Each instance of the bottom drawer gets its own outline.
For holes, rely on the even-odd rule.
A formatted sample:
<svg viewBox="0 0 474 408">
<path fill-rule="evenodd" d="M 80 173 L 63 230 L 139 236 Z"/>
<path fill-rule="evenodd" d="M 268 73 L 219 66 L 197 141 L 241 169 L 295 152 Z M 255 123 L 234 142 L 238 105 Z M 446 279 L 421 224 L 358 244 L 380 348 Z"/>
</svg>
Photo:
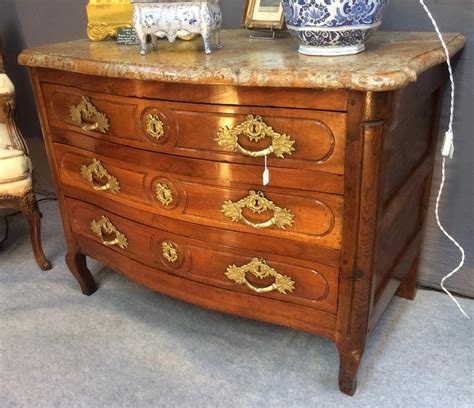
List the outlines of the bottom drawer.
<svg viewBox="0 0 474 408">
<path fill-rule="evenodd" d="M 81 201 L 67 197 L 66 203 L 72 230 L 76 234 L 101 244 L 104 249 L 119 252 L 127 257 L 157 269 L 208 285 L 262 297 L 299 304 L 336 314 L 338 286 L 338 270 L 332 267 L 261 252 L 244 250 L 233 247 L 212 244 L 178 235 L 168 231 L 150 227 L 124 218 Z"/>
</svg>

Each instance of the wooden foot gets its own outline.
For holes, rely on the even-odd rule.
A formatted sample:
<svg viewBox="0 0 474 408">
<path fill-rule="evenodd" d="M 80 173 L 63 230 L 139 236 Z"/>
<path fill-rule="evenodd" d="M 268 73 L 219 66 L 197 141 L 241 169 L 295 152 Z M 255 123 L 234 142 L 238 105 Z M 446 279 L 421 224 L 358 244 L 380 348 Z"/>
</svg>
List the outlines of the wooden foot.
<svg viewBox="0 0 474 408">
<path fill-rule="evenodd" d="M 351 352 L 339 351 L 340 358 L 339 379 L 339 385 L 340 391 L 352 397 L 355 393 L 357 388 L 357 376 L 361 360 L 361 353 L 357 351 Z"/>
<path fill-rule="evenodd" d="M 68 266 L 71 272 L 74 276 L 80 285 L 83 294 L 89 296 L 93 294 L 97 289 L 96 283 L 92 275 L 87 267 L 85 254 L 78 253 L 74 252 L 67 254 L 65 259 Z"/>
<path fill-rule="evenodd" d="M 42 216 L 38 208 L 34 193 L 31 191 L 22 197 L 19 201 L 20 210 L 27 220 L 28 222 L 33 251 L 37 263 L 43 271 L 50 270 L 52 267 L 51 263 L 46 259 L 41 242 L 41 218 Z"/>
<path fill-rule="evenodd" d="M 407 275 L 401 283 L 397 292 L 396 293 L 397 296 L 410 300 L 414 300 L 416 296 L 417 290 L 417 277 L 418 271 L 419 259 L 417 258 L 413 264 Z"/>
</svg>

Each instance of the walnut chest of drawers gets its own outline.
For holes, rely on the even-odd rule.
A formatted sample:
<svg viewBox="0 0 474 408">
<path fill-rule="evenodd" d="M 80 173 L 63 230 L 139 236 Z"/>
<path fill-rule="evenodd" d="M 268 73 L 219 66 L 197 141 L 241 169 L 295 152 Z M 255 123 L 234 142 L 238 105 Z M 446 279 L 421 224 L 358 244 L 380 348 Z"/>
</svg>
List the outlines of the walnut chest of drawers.
<svg viewBox="0 0 474 408">
<path fill-rule="evenodd" d="M 26 50 L 19 60 L 30 67 L 49 158 L 54 175 L 68 248 L 67 264 L 87 296 L 96 291 L 96 284 L 85 263 L 88 255 L 126 276 L 161 293 L 216 310 L 291 327 L 327 337 L 336 343 L 340 356 L 340 389 L 351 396 L 355 391 L 357 373 L 368 335 L 394 294 L 410 299 L 415 296 L 417 263 L 432 174 L 442 91 L 446 76 L 443 53 L 434 34 L 378 33 L 362 55 L 336 58 L 317 58 L 298 55 L 293 41 L 251 42 L 243 31 L 228 31 L 223 34 L 224 49 L 209 56 L 199 52 L 200 41 L 162 46 L 160 53 L 141 57 L 136 47 L 121 47 L 112 42 L 98 43 L 80 41 Z M 462 35 L 447 35 L 450 52 L 455 55 L 465 44 Z M 270 173 L 270 184 L 261 184 L 266 156 Z"/>
</svg>

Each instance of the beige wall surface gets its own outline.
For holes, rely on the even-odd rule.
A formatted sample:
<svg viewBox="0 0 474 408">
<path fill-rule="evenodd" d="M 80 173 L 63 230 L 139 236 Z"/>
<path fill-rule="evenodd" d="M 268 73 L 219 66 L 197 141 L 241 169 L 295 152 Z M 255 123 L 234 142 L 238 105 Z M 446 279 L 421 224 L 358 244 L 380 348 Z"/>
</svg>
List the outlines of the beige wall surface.
<svg viewBox="0 0 474 408">
<path fill-rule="evenodd" d="M 455 159 L 448 163 L 448 184 L 441 205 L 441 213 L 448 229 L 456 234 L 467 251 L 467 261 L 465 267 L 456 278 L 451 280 L 449 286 L 459 293 L 474 296 L 473 224 L 474 208 L 473 157 L 474 153 L 473 124 L 474 82 L 473 47 L 474 37 L 474 0 L 426 0 L 443 31 L 463 32 L 469 41 L 456 72 L 457 92 L 457 114 L 455 126 L 457 147 Z M 88 0 L 0 0 L 0 35 L 3 39 L 6 59 L 6 67 L 17 88 L 18 122 L 31 148 L 38 179 L 37 189 L 41 191 L 52 191 L 50 175 L 40 137 L 41 133 L 37 117 L 27 70 L 17 65 L 16 58 L 22 49 L 44 44 L 81 38 L 85 37 L 86 16 L 85 9 Z M 435 194 L 440 180 L 439 160 L 434 181 L 430 212 L 426 229 L 420 274 L 420 283 L 432 286 L 437 286 L 441 276 L 457 263 L 459 257 L 457 251 L 442 235 L 436 227 L 433 214 Z M 393 31 L 432 31 L 431 24 L 416 0 L 392 0 L 381 29 Z M 219 0 L 224 14 L 224 28 L 239 28 L 244 0 Z M 445 105 L 442 125 L 446 126 L 448 109 Z"/>
</svg>

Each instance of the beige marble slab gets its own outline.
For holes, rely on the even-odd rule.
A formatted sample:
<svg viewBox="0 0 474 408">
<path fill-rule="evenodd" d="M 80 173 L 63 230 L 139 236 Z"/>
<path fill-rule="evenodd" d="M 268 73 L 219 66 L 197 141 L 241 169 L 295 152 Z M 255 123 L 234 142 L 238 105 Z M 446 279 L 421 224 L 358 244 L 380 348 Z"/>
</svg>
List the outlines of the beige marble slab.
<svg viewBox="0 0 474 408">
<path fill-rule="evenodd" d="M 111 77 L 206 84 L 218 84 L 244 86 L 267 86 L 311 88 L 342 88 L 375 91 L 383 91 L 401 88 L 416 80 L 421 73 L 446 60 L 440 43 L 435 33 L 420 33 L 378 32 L 367 44 L 367 50 L 359 55 L 336 57 L 317 57 L 300 55 L 297 51 L 298 45 L 292 38 L 283 38 L 272 41 L 250 40 L 245 30 L 224 30 L 223 35 L 223 49 L 214 51 L 210 56 L 203 53 L 203 43 L 200 37 L 188 42 L 180 41 L 171 44 L 164 40 L 159 42 L 159 51 L 140 56 L 139 46 L 120 46 L 112 41 L 105 42 L 75 41 L 29 49 L 20 54 L 19 62 L 25 65 L 71 71 L 80 73 Z M 452 56 L 463 48 L 466 39 L 460 34 L 449 33 L 444 35 Z"/>
</svg>

